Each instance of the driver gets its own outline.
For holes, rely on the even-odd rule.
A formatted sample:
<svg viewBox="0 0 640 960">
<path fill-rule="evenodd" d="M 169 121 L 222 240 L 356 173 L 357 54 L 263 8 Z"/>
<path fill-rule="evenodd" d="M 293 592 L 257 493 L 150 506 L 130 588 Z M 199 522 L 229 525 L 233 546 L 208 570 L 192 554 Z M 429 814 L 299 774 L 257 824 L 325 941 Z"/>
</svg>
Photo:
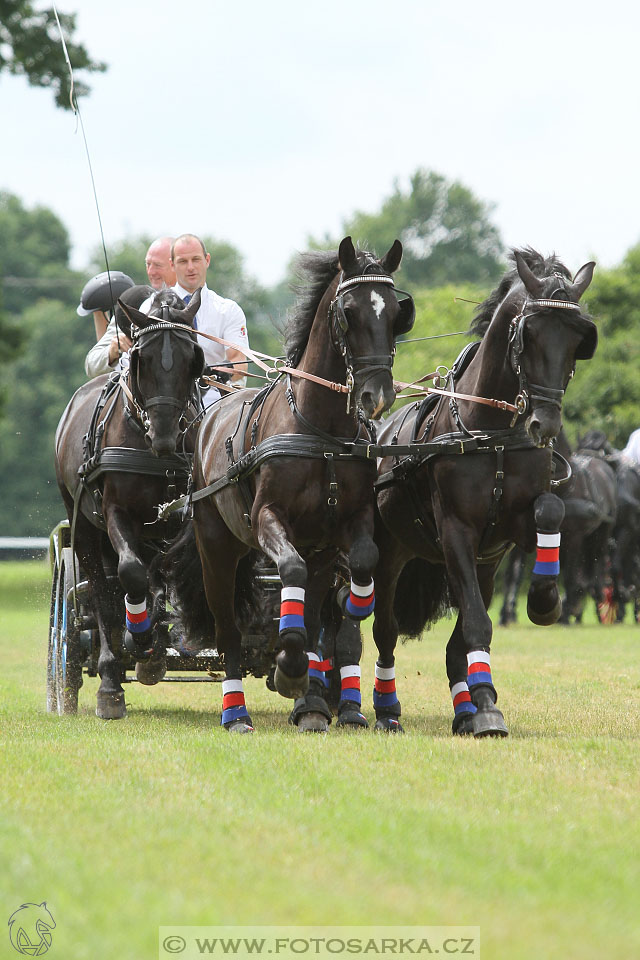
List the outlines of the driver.
<svg viewBox="0 0 640 960">
<path fill-rule="evenodd" d="M 109 322 L 104 314 L 97 311 L 93 300 L 89 303 L 84 302 L 85 292 L 90 285 L 102 280 L 103 286 L 109 274 L 100 274 L 88 283 L 83 291 L 80 307 L 77 312 L 83 316 L 93 311 L 97 342 L 91 349 L 85 360 L 85 371 L 89 379 L 113 371 L 121 354 L 129 350 L 131 342 L 117 327 L 113 313 Z M 153 241 L 149 247 L 145 259 L 145 266 L 150 285 L 155 292 L 171 286 L 175 283 L 176 278 L 171 259 L 171 246 L 174 240 L 170 237 L 162 237 Z M 112 309 L 108 294 L 103 294 L 102 298 Z M 126 288 L 122 288 L 113 301 L 117 299 Z M 130 287 L 134 283 L 127 277 Z"/>
</svg>

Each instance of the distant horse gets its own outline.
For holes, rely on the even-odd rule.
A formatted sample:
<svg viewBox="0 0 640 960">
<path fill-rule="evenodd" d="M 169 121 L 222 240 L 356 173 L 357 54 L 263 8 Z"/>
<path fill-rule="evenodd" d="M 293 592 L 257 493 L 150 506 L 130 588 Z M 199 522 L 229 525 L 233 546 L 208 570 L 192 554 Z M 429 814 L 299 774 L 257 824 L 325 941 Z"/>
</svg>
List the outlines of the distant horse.
<svg viewBox="0 0 640 960">
<path fill-rule="evenodd" d="M 591 431 L 577 441 L 577 450 L 569 457 L 573 476 L 560 493 L 565 506 L 565 517 L 561 529 L 560 565 L 565 589 L 561 622 L 568 623 L 573 616 L 578 623 L 582 617 L 585 597 L 592 595 L 599 618 L 611 599 L 606 596 L 606 581 L 610 565 L 610 541 L 613 533 L 617 509 L 617 485 L 614 471 L 604 458 L 603 442 L 607 438 L 598 431 Z"/>
<path fill-rule="evenodd" d="M 592 279 L 594 262 L 582 266 L 572 283 L 568 270 L 554 257 L 547 259 L 528 249 L 514 251 L 515 266 L 478 310 L 471 330 L 482 337 L 478 345 L 464 351 L 447 378 L 446 390 L 458 396 L 440 397 L 434 406 L 418 403 L 391 414 L 379 435 L 379 444 L 397 445 L 398 456 L 386 456 L 379 466 L 376 541 L 379 551 L 374 637 L 379 652 L 374 697 L 378 728 L 398 731 L 401 710 L 396 691 L 394 652 L 399 632 L 415 636 L 452 606 L 459 610 L 458 618 L 447 648 L 446 662 L 454 708 L 453 732 L 504 736 L 508 732 L 496 700 L 490 665 L 492 626 L 487 610 L 492 596 L 497 565 L 512 542 L 530 552 L 538 543 L 538 558 L 529 591 L 528 612 L 534 623 L 555 623 L 561 611 L 557 587 L 559 529 L 563 514 L 562 501 L 549 491 L 552 474 L 552 441 L 562 427 L 562 401 L 577 360 L 591 358 L 598 342 L 595 324 L 582 312 L 578 302 Z M 513 417 L 495 401 L 512 402 Z"/>
<path fill-rule="evenodd" d="M 614 597 L 617 604 L 617 616 L 619 621 L 624 619 L 626 604 L 631 603 L 634 609 L 634 619 L 638 622 L 640 617 L 640 468 L 617 451 L 610 457 L 616 471 L 617 491 L 617 517 L 613 535 L 614 547 L 612 562 L 612 572 L 614 584 Z"/>
<path fill-rule="evenodd" d="M 392 368 L 396 337 L 413 325 L 413 301 L 397 297 L 391 275 L 401 263 L 402 247 L 397 240 L 382 260 L 355 250 L 349 236 L 341 242 L 338 253 L 317 252 L 303 255 L 300 262 L 308 280 L 303 295 L 291 318 L 286 337 L 287 369 L 271 387 L 224 398 L 202 421 L 194 454 L 194 528 L 203 571 L 206 598 L 215 622 L 215 645 L 225 660 L 222 723 L 227 730 L 243 734 L 253 729 L 243 693 L 240 636 L 234 605 L 236 575 L 252 550 L 260 549 L 277 567 L 281 582 L 280 645 L 273 682 L 280 695 L 303 701 L 311 676 L 325 672 L 315 648 L 322 603 L 332 583 L 335 563 L 341 551 L 348 559 L 351 582 L 341 600 L 343 608 L 354 620 L 368 616 L 373 606 L 373 574 L 379 554 L 373 541 L 375 458 L 368 457 L 368 446 L 375 437 L 365 418 L 378 418 L 395 401 Z M 312 701 L 294 718 L 300 729 L 326 729 L 328 722 L 319 703 Z M 354 672 L 348 679 L 352 685 L 358 680 Z M 191 548 L 184 542 L 185 558 Z"/>
<path fill-rule="evenodd" d="M 185 446 L 185 431 L 197 405 L 196 381 L 203 372 L 204 356 L 191 326 L 201 300 L 198 291 L 187 308 L 173 290 L 157 293 L 148 316 L 136 309 L 153 289 L 133 287 L 119 301 L 118 324 L 133 340 L 128 371 L 120 376 L 100 377 L 83 385 L 75 393 L 62 416 L 56 434 L 55 462 L 57 479 L 71 525 L 72 545 L 90 586 L 89 606 L 95 612 L 100 638 L 98 669 L 101 681 L 97 694 L 97 715 L 103 719 L 127 716 L 121 679 L 123 646 L 138 663 L 142 682 L 157 682 L 163 672 L 162 654 L 154 628 L 165 606 L 162 586 L 149 583 L 149 564 L 157 552 L 147 542 L 158 532 L 153 523 L 157 518 L 157 507 L 186 485 L 189 468 L 187 457 L 176 454 L 179 446 Z M 81 676 L 77 650 L 69 667 L 69 688 L 65 694 L 66 712 L 75 712 Z M 150 609 L 146 600 L 151 589 Z"/>
</svg>

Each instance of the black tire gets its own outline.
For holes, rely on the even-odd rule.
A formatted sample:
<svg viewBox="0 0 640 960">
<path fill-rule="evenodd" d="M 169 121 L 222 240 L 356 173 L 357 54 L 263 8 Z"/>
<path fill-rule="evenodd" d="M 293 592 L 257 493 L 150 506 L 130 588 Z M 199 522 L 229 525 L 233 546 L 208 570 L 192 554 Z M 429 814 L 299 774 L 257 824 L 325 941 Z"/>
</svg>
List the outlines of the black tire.
<svg viewBox="0 0 640 960">
<path fill-rule="evenodd" d="M 53 569 L 51 591 L 49 627 L 47 662 L 46 693 L 46 708 L 48 713 L 57 713 L 57 689 L 56 666 L 56 656 L 59 634 L 59 627 L 61 592 L 60 571 L 57 558 Z"/>
<path fill-rule="evenodd" d="M 64 548 L 61 556 L 59 580 L 60 584 L 60 597 L 58 622 L 59 628 L 55 650 L 55 674 L 57 715 L 77 714 L 78 705 L 78 692 L 82 684 L 82 666 L 83 658 L 80 634 L 74 623 L 72 593 L 74 582 L 74 564 L 76 584 L 80 579 L 78 564 L 70 548 Z"/>
</svg>

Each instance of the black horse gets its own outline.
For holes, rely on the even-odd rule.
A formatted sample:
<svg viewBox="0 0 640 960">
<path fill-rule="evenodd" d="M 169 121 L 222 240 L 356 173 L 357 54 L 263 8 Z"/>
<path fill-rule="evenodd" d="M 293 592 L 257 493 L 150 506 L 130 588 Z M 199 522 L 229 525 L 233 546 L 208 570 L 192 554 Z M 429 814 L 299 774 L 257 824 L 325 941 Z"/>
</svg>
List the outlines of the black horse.
<svg viewBox="0 0 640 960">
<path fill-rule="evenodd" d="M 120 299 L 117 314 L 120 328 L 134 340 L 127 374 L 98 378 L 83 385 L 75 393 L 62 416 L 56 434 L 55 462 L 57 479 L 71 525 L 72 546 L 90 586 L 89 605 L 95 615 L 100 637 L 98 668 L 101 681 L 97 694 L 97 715 L 103 719 L 126 717 L 123 687 L 123 646 L 138 663 L 138 676 L 144 683 L 157 682 L 164 671 L 163 651 L 154 627 L 164 611 L 164 590 L 159 582 L 150 582 L 149 565 L 158 552 L 148 542 L 157 533 L 157 507 L 185 487 L 189 469 L 188 457 L 177 454 L 179 441 L 185 447 L 185 431 L 197 408 L 196 381 L 203 372 L 204 356 L 191 326 L 201 300 L 198 291 L 187 308 L 172 290 L 156 294 L 148 317 L 136 308 L 153 289 L 133 287 Z M 78 650 L 74 652 L 67 673 L 66 712 L 75 712 L 81 676 Z"/>
<path fill-rule="evenodd" d="M 373 541 L 375 460 L 367 456 L 374 430 L 366 418 L 378 418 L 395 400 L 392 369 L 396 338 L 413 324 L 413 301 L 397 297 L 391 275 L 401 263 L 402 247 L 397 240 L 382 260 L 355 250 L 349 236 L 341 242 L 338 253 L 308 253 L 299 260 L 307 278 L 304 293 L 292 315 L 286 332 L 287 368 L 271 387 L 225 398 L 203 420 L 194 451 L 194 526 L 208 604 L 215 621 L 215 645 L 225 658 L 222 723 L 227 730 L 243 733 L 253 730 L 242 687 L 241 635 L 234 606 L 237 574 L 259 549 L 276 565 L 282 583 L 279 643 L 273 683 L 281 695 L 297 700 L 294 718 L 300 729 L 327 729 L 329 717 L 319 697 L 307 697 L 309 677 L 322 681 L 326 666 L 315 651 L 322 604 L 333 582 L 335 566 L 341 553 L 348 558 L 351 581 L 340 601 L 353 620 L 368 616 L 373 607 L 373 574 L 379 554 Z M 345 688 L 354 691 L 358 676 L 345 670 Z M 176 605 L 185 606 L 177 591 Z"/>
<path fill-rule="evenodd" d="M 572 475 L 568 484 L 562 488 L 561 496 L 565 505 L 565 518 L 561 528 L 562 535 L 560 561 L 565 590 L 561 620 L 565 625 L 573 617 L 577 623 L 581 621 L 586 597 L 591 596 L 595 604 L 597 616 L 605 621 L 609 618 L 603 611 L 611 609 L 612 596 L 608 596 L 611 561 L 611 543 L 617 512 L 617 486 L 615 472 L 605 458 L 606 437 L 599 431 L 590 431 L 578 440 L 576 450 L 570 457 Z"/>
<path fill-rule="evenodd" d="M 617 490 L 617 517 L 613 535 L 614 545 L 612 561 L 612 573 L 614 585 L 614 601 L 617 607 L 617 620 L 622 621 L 625 615 L 626 604 L 632 603 L 635 621 L 640 622 L 640 468 L 634 463 L 621 455 L 620 451 L 615 451 L 608 457 L 616 472 Z"/>
<path fill-rule="evenodd" d="M 439 397 L 435 406 L 416 404 L 392 414 L 385 423 L 378 442 L 397 445 L 398 457 L 386 457 L 379 466 L 376 537 L 379 552 L 374 637 L 379 652 L 374 699 L 378 728 L 399 730 L 400 704 L 396 694 L 394 652 L 399 632 L 414 636 L 451 606 L 460 611 L 447 648 L 446 665 L 454 706 L 453 732 L 479 736 L 508 734 L 491 677 L 490 656 L 492 625 L 487 610 L 493 592 L 495 571 L 503 555 L 513 542 L 529 552 L 538 544 L 538 557 L 529 592 L 528 613 L 534 623 L 554 623 L 561 612 L 556 580 L 562 502 L 549 491 L 552 474 L 552 441 L 562 426 L 562 399 L 578 358 L 591 358 L 597 345 L 597 327 L 581 310 L 578 302 L 591 281 L 594 265 L 591 261 L 579 270 L 573 282 L 566 268 L 555 258 L 545 259 L 531 249 L 514 251 L 515 266 L 478 310 L 471 330 L 482 338 L 477 346 L 465 350 L 448 377 L 446 389 L 459 397 Z M 504 408 L 510 402 L 514 416 Z"/>
</svg>

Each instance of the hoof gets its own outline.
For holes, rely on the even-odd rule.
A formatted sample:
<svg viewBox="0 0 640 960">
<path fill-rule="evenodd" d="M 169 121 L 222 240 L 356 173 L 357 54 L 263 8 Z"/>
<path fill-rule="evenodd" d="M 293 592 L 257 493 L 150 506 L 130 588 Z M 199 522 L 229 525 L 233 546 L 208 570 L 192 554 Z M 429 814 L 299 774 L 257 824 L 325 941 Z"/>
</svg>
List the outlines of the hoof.
<svg viewBox="0 0 640 960">
<path fill-rule="evenodd" d="M 225 728 L 229 733 L 240 734 L 250 734 L 254 732 L 254 728 L 244 720 L 238 719 L 225 726 Z"/>
<path fill-rule="evenodd" d="M 302 675 L 297 677 L 290 677 L 283 672 L 281 668 L 277 665 L 274 675 L 274 685 L 277 692 L 282 696 L 289 699 L 298 699 L 304 697 L 308 689 L 309 685 L 308 671 Z"/>
<path fill-rule="evenodd" d="M 467 712 L 454 717 L 452 725 L 452 734 L 456 736 L 474 735 L 473 721 L 474 714 Z"/>
<path fill-rule="evenodd" d="M 329 724 L 325 716 L 319 712 L 311 711 L 300 715 L 297 725 L 298 732 L 303 733 L 313 732 L 314 733 L 327 733 L 329 728 Z"/>
<path fill-rule="evenodd" d="M 379 732 L 385 732 L 391 734 L 403 734 L 404 730 L 401 724 L 396 718 L 390 717 L 381 717 L 376 720 L 374 731 Z"/>
<path fill-rule="evenodd" d="M 154 651 L 153 641 L 154 637 L 150 631 L 146 636 L 135 637 L 129 630 L 126 630 L 124 636 L 124 646 L 128 653 L 138 661 L 146 661 L 152 658 Z"/>
<path fill-rule="evenodd" d="M 124 692 L 110 694 L 98 691 L 97 696 L 96 716 L 101 719 L 121 719 L 127 717 Z"/>
<path fill-rule="evenodd" d="M 479 738 L 490 736 L 499 737 L 504 737 L 508 736 L 508 730 L 504 722 L 503 714 L 497 708 L 493 707 L 492 709 L 478 710 L 473 716 L 472 724 L 474 737 Z"/>
<path fill-rule="evenodd" d="M 562 610 L 562 605 L 559 598 L 557 604 L 549 611 L 545 613 L 541 613 L 532 608 L 529 602 L 527 604 L 527 614 L 530 621 L 535 624 L 545 626 L 555 624 L 560 618 Z"/>
<path fill-rule="evenodd" d="M 138 681 L 144 685 L 154 685 L 161 681 L 166 674 L 167 666 L 165 653 L 159 656 L 151 658 L 150 660 L 140 661 L 136 662 L 135 674 Z"/>
<path fill-rule="evenodd" d="M 355 707 L 351 705 L 345 708 L 339 708 L 336 723 L 336 727 L 353 730 L 364 729 L 368 729 L 369 724 L 365 716 Z"/>
</svg>

